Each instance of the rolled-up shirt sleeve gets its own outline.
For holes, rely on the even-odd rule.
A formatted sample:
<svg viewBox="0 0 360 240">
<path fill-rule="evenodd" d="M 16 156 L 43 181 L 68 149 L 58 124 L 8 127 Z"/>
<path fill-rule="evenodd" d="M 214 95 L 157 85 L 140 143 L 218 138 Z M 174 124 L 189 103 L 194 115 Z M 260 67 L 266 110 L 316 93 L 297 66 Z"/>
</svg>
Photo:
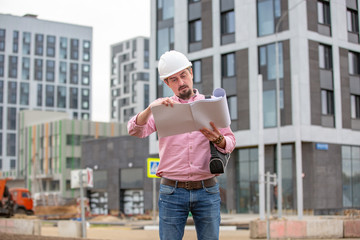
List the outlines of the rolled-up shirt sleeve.
<svg viewBox="0 0 360 240">
<path fill-rule="evenodd" d="M 138 114 L 134 116 L 128 121 L 127 127 L 129 135 L 134 136 L 141 138 L 144 138 L 156 131 L 155 121 L 154 120 L 153 116 L 151 116 L 146 124 L 142 125 L 138 125 L 136 122 L 137 118 L 139 114 Z"/>
<path fill-rule="evenodd" d="M 226 142 L 225 149 L 223 149 L 215 145 L 218 150 L 223 153 L 231 153 L 234 149 L 236 145 L 236 142 L 235 137 L 230 127 L 228 127 L 226 128 L 220 129 L 220 131 L 224 137 L 224 138 Z"/>
</svg>

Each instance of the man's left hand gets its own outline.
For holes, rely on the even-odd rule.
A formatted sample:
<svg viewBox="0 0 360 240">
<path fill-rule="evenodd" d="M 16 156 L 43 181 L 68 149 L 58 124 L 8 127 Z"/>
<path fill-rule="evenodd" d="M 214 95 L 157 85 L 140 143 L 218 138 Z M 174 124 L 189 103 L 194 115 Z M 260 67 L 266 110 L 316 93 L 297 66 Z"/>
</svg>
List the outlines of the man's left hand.
<svg viewBox="0 0 360 240">
<path fill-rule="evenodd" d="M 209 129 L 205 127 L 199 130 L 208 140 L 214 143 L 219 147 L 224 149 L 226 144 L 224 137 L 219 130 L 212 121 L 210 124 L 212 128 L 212 130 Z"/>
</svg>

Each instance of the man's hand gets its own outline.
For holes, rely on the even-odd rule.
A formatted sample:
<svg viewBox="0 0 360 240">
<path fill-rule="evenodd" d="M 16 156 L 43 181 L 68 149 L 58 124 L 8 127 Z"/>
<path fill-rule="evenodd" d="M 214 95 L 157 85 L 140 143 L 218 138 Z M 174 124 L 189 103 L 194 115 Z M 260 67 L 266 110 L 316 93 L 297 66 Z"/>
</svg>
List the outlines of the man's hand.
<svg viewBox="0 0 360 240">
<path fill-rule="evenodd" d="M 152 107 L 162 105 L 173 107 L 174 104 L 177 104 L 177 102 L 176 102 L 170 98 L 159 98 L 154 101 L 143 111 L 139 114 L 136 120 L 136 124 L 141 125 L 147 124 L 146 123 L 152 114 L 151 109 Z"/>
<path fill-rule="evenodd" d="M 224 149 L 226 145 L 226 142 L 223 136 L 219 130 L 218 129 L 213 122 L 210 122 L 210 124 L 212 128 L 212 130 L 209 130 L 209 129 L 205 127 L 199 130 L 209 141 L 214 142 L 219 147 Z M 215 142 L 218 140 L 219 140 L 219 142 Z"/>
<path fill-rule="evenodd" d="M 177 104 L 177 102 L 176 102 L 170 98 L 166 97 L 168 98 L 161 98 L 157 99 L 150 104 L 149 107 L 150 109 L 155 106 L 163 105 L 173 107 L 174 104 Z"/>
</svg>

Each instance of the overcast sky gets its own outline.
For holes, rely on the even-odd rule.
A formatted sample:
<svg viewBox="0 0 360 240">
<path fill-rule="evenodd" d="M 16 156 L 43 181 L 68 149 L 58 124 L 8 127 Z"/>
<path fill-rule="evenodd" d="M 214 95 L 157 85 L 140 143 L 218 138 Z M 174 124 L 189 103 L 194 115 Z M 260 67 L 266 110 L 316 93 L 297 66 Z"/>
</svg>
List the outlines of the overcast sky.
<svg viewBox="0 0 360 240">
<path fill-rule="evenodd" d="M 0 13 L 21 16 L 28 13 L 38 15 L 38 19 L 56 21 L 93 27 L 93 42 L 92 105 L 92 120 L 97 121 L 109 121 L 109 84 L 110 62 L 110 45 L 116 43 L 138 36 L 150 37 L 150 0 L 0 0 Z"/>
</svg>

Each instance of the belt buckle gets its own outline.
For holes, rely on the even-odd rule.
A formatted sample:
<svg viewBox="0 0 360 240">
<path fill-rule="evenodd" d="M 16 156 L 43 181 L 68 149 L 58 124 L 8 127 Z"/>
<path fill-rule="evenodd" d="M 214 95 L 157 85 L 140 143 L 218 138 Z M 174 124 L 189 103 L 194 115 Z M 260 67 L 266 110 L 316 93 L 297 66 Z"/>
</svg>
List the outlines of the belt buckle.
<svg viewBox="0 0 360 240">
<path fill-rule="evenodd" d="M 194 187 L 191 181 L 187 181 L 186 183 L 185 181 L 185 189 L 189 190 L 193 190 L 193 186 Z"/>
</svg>

